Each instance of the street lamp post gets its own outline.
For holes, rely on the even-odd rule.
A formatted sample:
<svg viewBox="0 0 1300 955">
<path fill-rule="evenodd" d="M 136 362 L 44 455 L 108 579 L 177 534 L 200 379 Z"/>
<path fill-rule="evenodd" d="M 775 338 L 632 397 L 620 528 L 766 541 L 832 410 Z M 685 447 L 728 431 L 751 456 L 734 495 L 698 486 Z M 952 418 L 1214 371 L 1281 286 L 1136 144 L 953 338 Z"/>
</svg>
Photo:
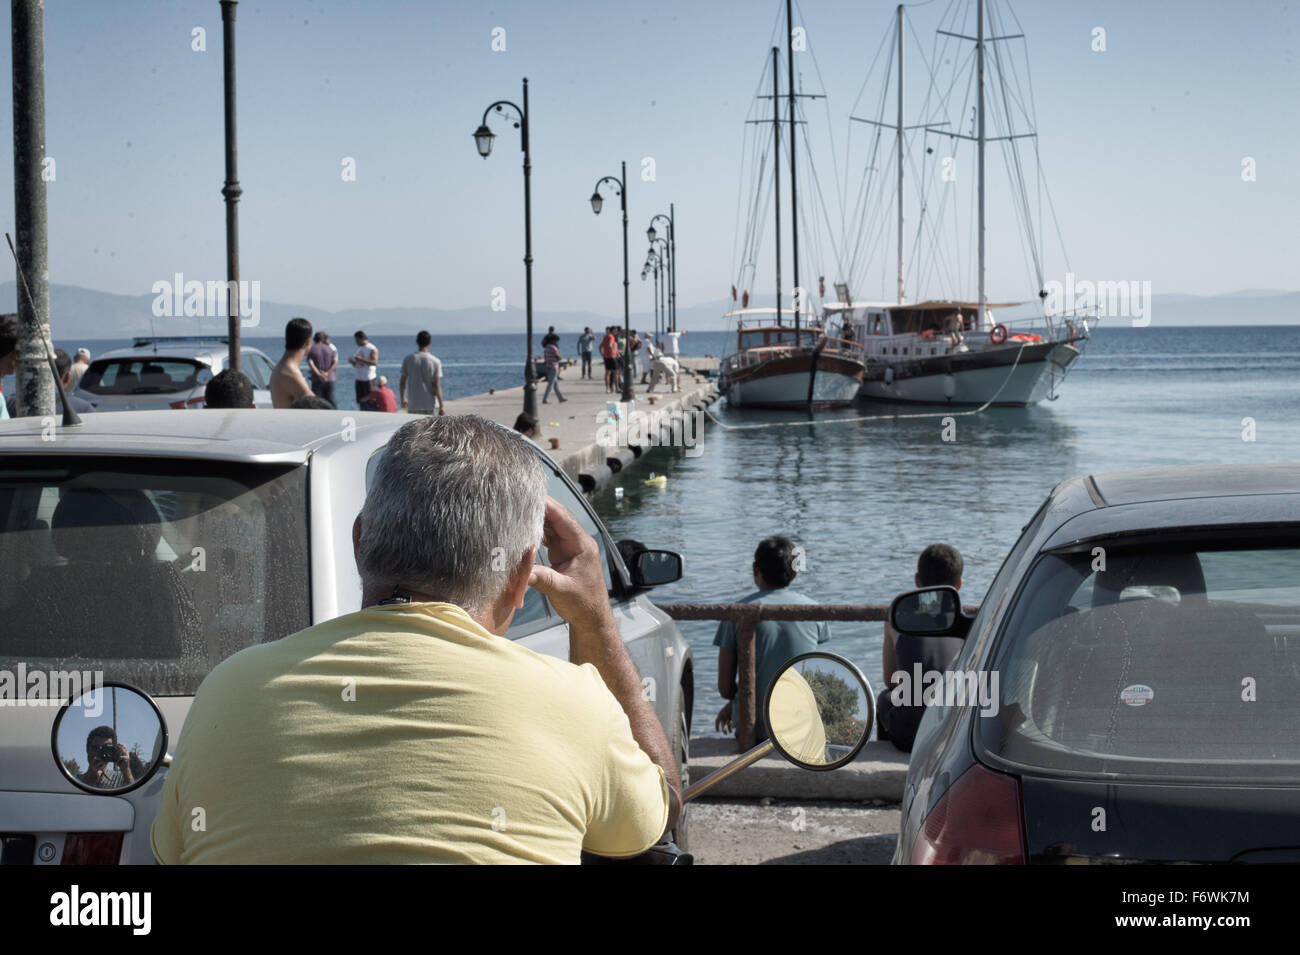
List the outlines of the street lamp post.
<svg viewBox="0 0 1300 955">
<path fill-rule="evenodd" d="M 513 125 L 521 130 L 521 148 L 523 153 L 525 241 L 526 301 L 526 326 L 527 342 L 523 409 L 526 414 L 536 417 L 536 389 L 533 350 L 533 310 L 531 232 L 531 203 L 530 180 L 531 166 L 529 136 L 528 79 L 524 78 L 522 84 L 522 108 L 509 101 L 502 100 L 492 104 L 485 110 L 480 127 L 473 133 L 479 155 L 486 159 L 490 153 L 495 136 L 487 125 L 487 117 L 494 109 L 500 113 L 508 106 L 519 116 Z"/>
<path fill-rule="evenodd" d="M 628 244 L 627 227 L 628 223 L 626 193 L 626 162 L 621 163 L 621 176 L 617 179 L 611 176 L 605 176 L 597 181 L 590 200 L 594 214 L 598 215 L 603 205 L 603 200 L 599 191 L 601 186 L 607 183 L 618 190 L 621 203 L 623 239 L 623 273 L 625 328 L 625 345 L 623 385 L 621 398 L 623 402 L 633 402 L 632 383 L 631 349 L 627 346 L 630 339 L 629 285 L 628 270 Z"/>
<path fill-rule="evenodd" d="M 670 247 L 663 237 L 657 237 L 651 239 L 651 251 L 656 257 L 661 266 L 660 273 L 665 287 L 660 289 L 663 313 L 666 320 L 668 313 L 668 299 L 666 286 L 672 269 Z M 662 332 L 667 330 L 667 323 L 665 319 L 663 328 L 656 328 L 656 339 L 658 339 Z"/>
<path fill-rule="evenodd" d="M 658 340 L 660 333 L 660 289 L 661 261 L 660 257 L 652 248 L 648 253 L 646 262 L 642 272 L 642 280 L 653 274 L 654 302 L 655 339 Z"/>
<path fill-rule="evenodd" d="M 654 224 L 658 220 L 664 220 L 667 224 L 667 268 L 666 281 L 668 285 L 666 300 L 669 304 L 667 309 L 668 331 L 676 331 L 676 270 L 677 260 L 675 248 L 675 215 L 674 204 L 670 203 L 670 211 L 668 215 L 656 214 L 651 220 L 647 235 L 651 242 L 655 241 L 657 233 Z"/>
</svg>

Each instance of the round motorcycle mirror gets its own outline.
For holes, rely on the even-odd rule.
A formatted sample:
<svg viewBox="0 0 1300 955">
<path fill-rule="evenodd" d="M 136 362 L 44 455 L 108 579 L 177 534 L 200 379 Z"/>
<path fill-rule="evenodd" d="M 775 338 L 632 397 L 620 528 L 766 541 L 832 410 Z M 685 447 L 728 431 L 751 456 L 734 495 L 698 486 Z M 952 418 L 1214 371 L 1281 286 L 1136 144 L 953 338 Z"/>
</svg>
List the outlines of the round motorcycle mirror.
<svg viewBox="0 0 1300 955">
<path fill-rule="evenodd" d="M 787 760 L 805 769 L 823 771 L 835 769 L 853 760 L 869 738 L 875 717 L 875 699 L 869 683 L 857 667 L 844 658 L 828 653 L 814 652 L 795 657 L 782 668 L 769 686 L 763 712 L 772 743 Z"/>
<path fill-rule="evenodd" d="M 119 795 L 141 786 L 162 766 L 168 743 L 166 723 L 154 701 L 145 693 L 130 685 L 111 682 L 92 687 L 63 705 L 54 721 L 51 744 L 55 761 L 66 778 L 79 789 L 98 795 Z"/>
</svg>

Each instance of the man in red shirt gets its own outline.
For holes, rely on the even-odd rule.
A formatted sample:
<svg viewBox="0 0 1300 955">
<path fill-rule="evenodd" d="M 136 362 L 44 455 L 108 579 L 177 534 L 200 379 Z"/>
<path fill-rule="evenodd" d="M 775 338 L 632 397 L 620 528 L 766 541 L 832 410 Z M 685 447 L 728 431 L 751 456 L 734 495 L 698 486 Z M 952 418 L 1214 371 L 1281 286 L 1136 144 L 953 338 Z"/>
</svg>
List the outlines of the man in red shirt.
<svg viewBox="0 0 1300 955">
<path fill-rule="evenodd" d="M 607 393 L 614 391 L 619 384 L 618 377 L 618 363 L 619 351 L 617 341 L 614 335 L 614 325 L 606 328 L 606 333 L 599 346 L 605 367 L 605 381 Z"/>
<path fill-rule="evenodd" d="M 376 387 L 358 403 L 362 410 L 376 411 L 390 413 L 397 413 L 397 402 L 395 394 L 387 385 L 387 376 L 380 375 L 376 380 Z"/>
</svg>

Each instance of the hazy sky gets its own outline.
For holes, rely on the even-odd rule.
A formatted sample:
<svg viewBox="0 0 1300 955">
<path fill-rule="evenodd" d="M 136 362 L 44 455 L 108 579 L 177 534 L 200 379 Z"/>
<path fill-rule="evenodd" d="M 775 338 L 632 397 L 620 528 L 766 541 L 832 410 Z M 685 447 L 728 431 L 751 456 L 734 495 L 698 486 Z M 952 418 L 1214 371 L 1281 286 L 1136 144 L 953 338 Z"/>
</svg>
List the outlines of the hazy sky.
<svg viewBox="0 0 1300 955">
<path fill-rule="evenodd" d="M 470 137 L 493 99 L 518 99 L 523 75 L 531 85 L 536 306 L 545 310 L 622 311 L 620 229 L 616 198 L 595 218 L 587 201 L 596 180 L 628 161 L 633 309 L 649 308 L 650 286 L 639 279 L 648 219 L 677 203 L 680 303 L 721 299 L 731 284 L 744 125 L 783 4 L 772 0 L 661 0 L 657 3 L 243 0 L 238 7 L 240 229 L 243 277 L 261 281 L 263 299 L 335 309 L 373 305 L 455 307 L 488 304 L 494 287 L 505 287 L 511 305 L 523 305 L 522 182 L 518 133 L 498 117 L 496 152 L 484 162 Z M 1294 3 L 1183 0 L 1032 1 L 1014 7 L 1027 38 L 1044 164 L 1075 272 L 1087 278 L 1150 280 L 1156 293 L 1300 287 L 1300 133 L 1295 119 L 1300 90 L 1300 12 Z M 51 281 L 140 295 L 177 272 L 203 280 L 224 277 L 222 47 L 219 3 L 70 0 L 45 6 L 47 154 L 57 162 L 49 194 Z M 851 111 L 873 54 L 891 23 L 893 3 L 804 2 L 795 9 L 822 74 L 803 53 L 796 60 L 807 89 L 824 85 L 841 167 Z M 1017 239 L 990 233 L 990 298 L 1023 294 L 1024 272 Z M 949 0 L 934 0 L 909 14 L 926 39 Z M 12 166 L 0 167 L 0 192 L 12 196 Z M 1092 52 L 1092 30 L 1106 29 L 1107 52 Z M 1257 182 L 1242 182 L 1241 161 L 1256 161 Z M 642 158 L 654 158 L 656 181 L 641 181 Z M 191 50 L 195 27 L 206 29 L 206 52 Z M 10 48 L 4 44 L 0 76 L 11 82 Z M 355 159 L 356 182 L 341 177 L 346 156 Z M 497 27 L 504 29 L 505 51 L 491 49 Z M 10 110 L 4 110 L 0 135 L 11 138 Z M 828 157 L 822 189 L 834 192 Z M 820 104 L 809 118 L 826 125 Z"/>
</svg>

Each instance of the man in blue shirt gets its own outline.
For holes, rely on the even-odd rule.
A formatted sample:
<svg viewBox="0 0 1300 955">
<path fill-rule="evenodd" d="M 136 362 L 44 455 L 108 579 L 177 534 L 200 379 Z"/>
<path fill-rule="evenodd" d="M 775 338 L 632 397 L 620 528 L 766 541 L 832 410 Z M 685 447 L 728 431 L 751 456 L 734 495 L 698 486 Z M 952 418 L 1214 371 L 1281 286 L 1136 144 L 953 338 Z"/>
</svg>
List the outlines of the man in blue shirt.
<svg viewBox="0 0 1300 955">
<path fill-rule="evenodd" d="M 819 645 L 830 639 L 829 626 L 823 621 L 761 621 L 755 629 L 756 709 L 756 741 L 761 742 L 768 736 L 761 709 L 769 685 L 784 664 L 798 655 L 815 651 Z M 788 588 L 796 575 L 797 549 L 792 541 L 781 535 L 762 540 L 754 554 L 753 575 L 757 591 L 741 599 L 741 603 L 816 605 L 817 601 Z M 737 692 L 737 627 L 728 620 L 719 624 L 713 644 L 720 648 L 718 666 L 719 693 L 728 701 L 714 721 L 718 732 L 731 733 L 733 725 L 733 701 Z"/>
</svg>

